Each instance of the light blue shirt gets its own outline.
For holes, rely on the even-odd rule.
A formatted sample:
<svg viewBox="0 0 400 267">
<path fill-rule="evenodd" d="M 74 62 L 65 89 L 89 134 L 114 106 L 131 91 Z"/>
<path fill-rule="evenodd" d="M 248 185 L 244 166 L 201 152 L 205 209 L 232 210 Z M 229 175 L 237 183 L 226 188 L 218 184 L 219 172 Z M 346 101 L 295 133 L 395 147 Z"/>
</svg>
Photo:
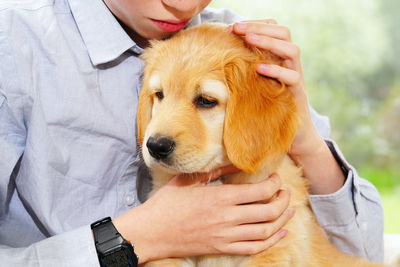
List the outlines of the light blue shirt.
<svg viewBox="0 0 400 267">
<path fill-rule="evenodd" d="M 114 217 L 140 204 L 136 190 L 136 175 L 139 162 L 136 141 L 136 112 L 143 61 L 137 57 L 144 51 L 130 39 L 101 0 L 1 0 L 0 5 L 0 260 L 2 266 L 99 266 L 89 224 L 106 216 Z M 383 219 L 382 208 L 377 190 L 369 183 L 358 177 L 357 173 L 344 159 L 334 142 L 327 140 L 329 146 L 348 173 L 345 185 L 335 194 L 320 196 L 310 196 L 311 203 L 318 219 L 331 241 L 344 251 L 379 261 L 383 260 Z M 191 21 L 190 26 L 205 22 L 216 21 L 230 23 L 241 18 L 226 10 L 219 11 L 208 9 Z M 312 110 L 313 120 L 322 136 L 327 138 L 329 134 L 329 121 Z"/>
</svg>

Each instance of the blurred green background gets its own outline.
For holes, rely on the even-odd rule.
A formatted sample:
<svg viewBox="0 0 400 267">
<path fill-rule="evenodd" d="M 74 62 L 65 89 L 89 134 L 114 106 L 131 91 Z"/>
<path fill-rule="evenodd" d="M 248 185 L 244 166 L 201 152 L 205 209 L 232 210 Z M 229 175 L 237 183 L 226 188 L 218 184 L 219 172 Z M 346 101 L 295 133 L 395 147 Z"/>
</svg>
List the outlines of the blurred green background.
<svg viewBox="0 0 400 267">
<path fill-rule="evenodd" d="M 385 233 L 400 233 L 400 27 L 400 0 L 335 0 L 331 1 L 311 0 L 282 0 L 278 1 L 266 0 L 214 0 L 210 7 L 227 8 L 249 19 L 274 18 L 280 24 L 290 27 L 293 42 L 301 48 L 302 58 L 308 94 L 311 104 L 320 113 L 330 117 L 332 129 L 331 136 L 338 144 L 347 159 L 357 170 L 361 176 L 369 180 L 378 188 L 383 201 L 385 216 Z"/>
</svg>

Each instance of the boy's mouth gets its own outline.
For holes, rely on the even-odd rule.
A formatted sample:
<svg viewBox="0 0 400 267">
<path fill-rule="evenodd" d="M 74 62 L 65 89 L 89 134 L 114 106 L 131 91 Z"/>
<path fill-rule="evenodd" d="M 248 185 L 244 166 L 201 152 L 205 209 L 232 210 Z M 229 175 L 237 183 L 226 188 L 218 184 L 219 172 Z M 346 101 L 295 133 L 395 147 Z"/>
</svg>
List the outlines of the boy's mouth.
<svg viewBox="0 0 400 267">
<path fill-rule="evenodd" d="M 180 21 L 165 21 L 153 19 L 151 19 L 160 29 L 166 32 L 176 32 L 182 29 L 186 26 L 189 21 L 190 20 Z"/>
</svg>

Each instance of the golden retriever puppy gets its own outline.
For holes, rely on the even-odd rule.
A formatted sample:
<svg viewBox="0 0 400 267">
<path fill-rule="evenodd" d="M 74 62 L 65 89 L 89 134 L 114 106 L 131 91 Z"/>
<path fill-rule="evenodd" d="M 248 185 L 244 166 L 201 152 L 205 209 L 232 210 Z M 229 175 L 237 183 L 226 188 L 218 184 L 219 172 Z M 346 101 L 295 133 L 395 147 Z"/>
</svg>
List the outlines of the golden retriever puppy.
<svg viewBox="0 0 400 267">
<path fill-rule="evenodd" d="M 243 171 L 224 177 L 222 182 L 235 184 L 260 182 L 274 172 L 280 175 L 283 186 L 292 192 L 290 205 L 296 207 L 296 214 L 285 227 L 289 230 L 289 235 L 271 248 L 254 256 L 204 256 L 181 259 L 168 259 L 148 263 L 144 266 L 199 266 L 203 267 L 246 266 L 375 266 L 366 261 L 344 254 L 331 245 L 318 225 L 309 206 L 307 180 L 302 175 L 302 171 L 287 155 L 299 123 L 295 102 L 291 94 L 284 85 L 278 81 L 264 77 L 256 73 L 256 65 L 261 62 L 281 64 L 280 60 L 275 56 L 247 45 L 242 38 L 230 33 L 224 25 L 209 24 L 186 30 L 165 41 L 152 42 L 152 48 L 147 49 L 143 57 L 146 61 L 143 86 L 139 102 L 138 121 L 139 141 L 141 145 L 144 159 L 151 171 L 153 179 L 153 192 L 163 186 L 174 176 L 179 173 L 205 172 L 231 163 Z"/>
</svg>

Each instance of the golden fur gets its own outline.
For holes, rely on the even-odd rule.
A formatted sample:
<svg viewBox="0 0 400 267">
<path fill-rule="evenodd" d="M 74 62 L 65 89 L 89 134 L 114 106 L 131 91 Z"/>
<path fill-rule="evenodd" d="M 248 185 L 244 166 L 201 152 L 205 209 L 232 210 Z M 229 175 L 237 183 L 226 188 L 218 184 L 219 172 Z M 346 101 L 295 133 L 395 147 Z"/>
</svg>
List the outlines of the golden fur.
<svg viewBox="0 0 400 267">
<path fill-rule="evenodd" d="M 282 187 L 288 189 L 292 192 L 290 205 L 296 207 L 296 214 L 285 227 L 289 230 L 288 235 L 275 246 L 261 253 L 251 256 L 206 256 L 181 259 L 169 259 L 147 263 L 145 266 L 199 266 L 203 267 L 258 266 L 375 266 L 366 261 L 344 254 L 331 245 L 318 225 L 309 206 L 307 180 L 302 176 L 302 172 L 287 155 L 299 123 L 295 102 L 291 94 L 283 84 L 276 80 L 263 77 L 256 73 L 256 67 L 259 62 L 282 64 L 279 58 L 247 45 L 242 38 L 229 33 L 225 26 L 212 24 L 196 27 L 179 33 L 167 41 L 155 41 L 145 54 L 144 83 L 139 102 L 138 119 L 139 142 L 142 146 L 143 156 L 152 173 L 153 179 L 153 192 L 165 184 L 176 174 L 206 171 L 232 163 L 243 172 L 223 177 L 223 183 L 254 183 L 262 180 L 273 172 L 277 172 L 282 180 Z M 177 144 L 171 156 L 164 160 L 156 160 L 150 156 L 145 144 L 150 136 L 166 136 L 172 138 Z M 210 108 L 198 107 L 195 103 L 199 96 L 218 101 L 217 106 Z M 163 98 L 159 99 L 156 92 L 162 92 Z"/>
</svg>

